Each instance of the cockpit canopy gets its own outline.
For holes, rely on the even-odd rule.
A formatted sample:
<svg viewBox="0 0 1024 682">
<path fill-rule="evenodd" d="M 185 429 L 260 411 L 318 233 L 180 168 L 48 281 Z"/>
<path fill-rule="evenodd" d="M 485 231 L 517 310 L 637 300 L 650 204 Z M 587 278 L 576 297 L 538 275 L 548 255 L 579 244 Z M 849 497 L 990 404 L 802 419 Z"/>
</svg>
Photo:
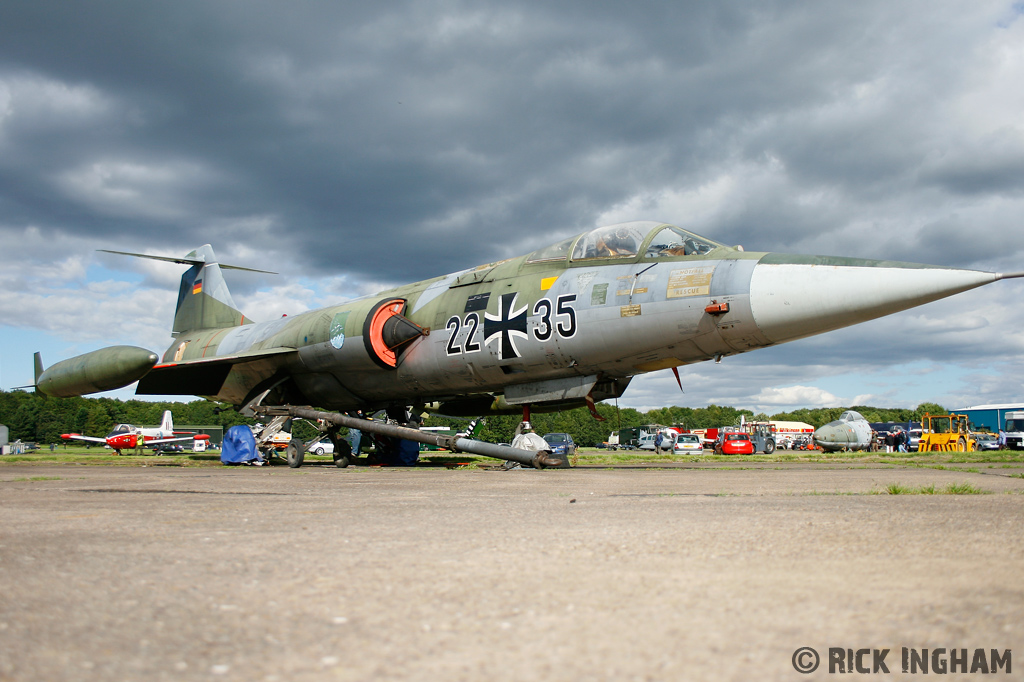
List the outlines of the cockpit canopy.
<svg viewBox="0 0 1024 682">
<path fill-rule="evenodd" d="M 107 436 L 108 438 L 112 436 L 123 434 L 132 433 L 132 426 L 129 424 L 116 424 L 113 428 L 111 432 Z"/>
<path fill-rule="evenodd" d="M 563 260 L 571 253 L 571 261 L 597 259 L 620 259 L 633 258 L 643 249 L 645 258 L 705 255 L 722 245 L 677 227 L 651 221 L 637 221 L 598 228 L 535 251 L 526 260 L 530 263 Z"/>
<path fill-rule="evenodd" d="M 859 413 L 855 411 L 851 410 L 847 410 L 842 413 L 839 418 L 839 421 L 847 422 L 854 421 L 865 421 L 864 417 Z"/>
</svg>

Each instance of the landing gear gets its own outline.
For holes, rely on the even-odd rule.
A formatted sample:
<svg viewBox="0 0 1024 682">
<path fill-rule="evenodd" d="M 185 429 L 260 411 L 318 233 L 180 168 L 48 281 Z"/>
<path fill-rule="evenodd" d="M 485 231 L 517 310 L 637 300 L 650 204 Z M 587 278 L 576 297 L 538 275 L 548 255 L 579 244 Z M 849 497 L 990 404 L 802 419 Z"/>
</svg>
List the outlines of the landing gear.
<svg viewBox="0 0 1024 682">
<path fill-rule="evenodd" d="M 289 467 L 294 468 L 301 467 L 304 459 L 305 449 L 304 444 L 298 439 L 293 438 L 288 444 L 285 449 L 286 460 Z"/>
<path fill-rule="evenodd" d="M 350 443 L 346 440 L 339 438 L 331 437 L 334 444 L 334 450 L 333 459 L 334 463 L 337 468 L 347 468 L 351 463 L 353 458 Z"/>
</svg>

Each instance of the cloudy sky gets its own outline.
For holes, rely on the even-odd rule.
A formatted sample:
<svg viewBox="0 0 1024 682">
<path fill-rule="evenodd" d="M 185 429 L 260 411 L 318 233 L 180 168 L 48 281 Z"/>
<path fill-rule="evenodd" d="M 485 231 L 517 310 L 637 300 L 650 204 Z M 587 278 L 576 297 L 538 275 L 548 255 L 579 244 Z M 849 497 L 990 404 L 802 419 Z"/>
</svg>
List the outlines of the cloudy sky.
<svg viewBox="0 0 1024 682">
<path fill-rule="evenodd" d="M 180 267 L 96 253 L 108 249 L 179 255 L 210 242 L 223 262 L 277 271 L 278 276 L 228 272 L 235 300 L 252 319 L 266 320 L 517 254 L 588 228 L 633 219 L 660 219 L 748 249 L 883 258 L 1007 272 L 1024 269 L 1024 5 L 991 1 L 735 2 L 550 0 L 546 2 L 429 0 L 363 3 L 179 0 L 171 2 L 4 0 L 0 10 L 0 387 L 32 383 L 31 353 L 41 349 L 46 363 L 121 342 L 161 351 L 167 346 Z M 768 411 L 861 403 L 903 408 L 931 400 L 949 407 L 1024 399 L 1024 283 L 1014 279 L 840 332 L 683 369 L 684 395 L 668 370 L 636 379 L 619 404 L 636 407 L 723 404 Z"/>
</svg>

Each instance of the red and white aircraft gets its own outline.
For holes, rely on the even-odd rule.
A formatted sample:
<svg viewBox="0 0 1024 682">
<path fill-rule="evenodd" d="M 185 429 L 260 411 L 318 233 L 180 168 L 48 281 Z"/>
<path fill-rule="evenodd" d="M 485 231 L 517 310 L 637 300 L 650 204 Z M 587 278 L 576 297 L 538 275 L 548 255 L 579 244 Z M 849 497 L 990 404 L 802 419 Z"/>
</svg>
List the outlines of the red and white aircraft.
<svg viewBox="0 0 1024 682">
<path fill-rule="evenodd" d="M 209 434 L 192 434 L 185 436 L 177 436 L 173 429 L 173 424 L 171 411 L 164 411 L 162 422 L 158 428 L 150 428 L 140 427 L 129 424 L 116 424 L 111 432 L 104 438 L 91 437 L 73 433 L 69 434 L 62 434 L 62 439 L 69 440 L 77 440 L 100 443 L 107 445 L 120 455 L 122 450 L 129 450 L 144 447 L 156 446 L 168 443 L 190 441 L 205 441 L 209 439 Z"/>
</svg>

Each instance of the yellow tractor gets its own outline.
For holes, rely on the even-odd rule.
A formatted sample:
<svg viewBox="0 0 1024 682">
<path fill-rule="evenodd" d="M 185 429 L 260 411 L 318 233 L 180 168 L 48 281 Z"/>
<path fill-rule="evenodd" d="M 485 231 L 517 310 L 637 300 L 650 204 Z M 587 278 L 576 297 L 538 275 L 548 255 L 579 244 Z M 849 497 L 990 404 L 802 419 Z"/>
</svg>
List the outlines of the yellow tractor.
<svg viewBox="0 0 1024 682">
<path fill-rule="evenodd" d="M 918 452 L 931 451 L 975 451 L 978 447 L 974 434 L 970 432 L 967 415 L 959 414 L 937 415 L 930 415 L 926 413 L 922 418 L 922 433 L 918 448 Z"/>
</svg>

